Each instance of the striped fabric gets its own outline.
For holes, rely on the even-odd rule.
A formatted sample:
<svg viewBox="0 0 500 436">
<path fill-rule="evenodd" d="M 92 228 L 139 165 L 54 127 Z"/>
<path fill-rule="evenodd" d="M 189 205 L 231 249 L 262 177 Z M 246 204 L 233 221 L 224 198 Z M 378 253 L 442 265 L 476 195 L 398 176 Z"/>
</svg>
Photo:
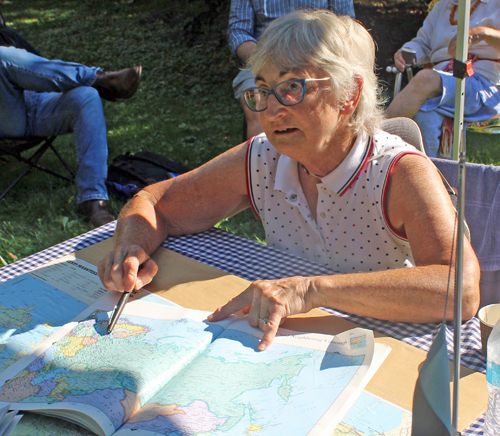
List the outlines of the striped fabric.
<svg viewBox="0 0 500 436">
<path fill-rule="evenodd" d="M 348 15 L 355 19 L 353 0 L 232 0 L 227 35 L 230 48 L 234 55 L 238 46 L 246 41 L 252 41 L 256 42 L 260 37 L 268 25 L 275 19 L 292 12 L 293 10 L 310 8 L 319 9 L 328 9 L 339 15 Z"/>
</svg>

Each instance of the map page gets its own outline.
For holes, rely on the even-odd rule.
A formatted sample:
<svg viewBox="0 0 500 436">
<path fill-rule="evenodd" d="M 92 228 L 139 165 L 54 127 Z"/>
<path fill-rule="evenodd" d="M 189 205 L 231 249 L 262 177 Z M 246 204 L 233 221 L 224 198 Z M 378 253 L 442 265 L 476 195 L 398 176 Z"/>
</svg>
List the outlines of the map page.
<svg viewBox="0 0 500 436">
<path fill-rule="evenodd" d="M 245 319 L 236 322 L 228 328 L 187 368 L 155 396 L 117 432 L 115 436 L 132 435 L 208 435 L 215 436 L 248 435 L 270 436 L 283 435 L 330 435 L 344 412 L 344 408 L 352 396 L 359 394 L 354 387 L 363 385 L 363 377 L 367 368 L 366 361 L 371 353 L 367 350 L 370 340 L 366 331 L 358 328 L 334 338 L 326 335 L 298 334 L 283 330 L 266 352 L 256 351 L 260 336 L 249 330 L 249 322 Z"/>
<path fill-rule="evenodd" d="M 205 320 L 208 313 L 136 300 L 127 305 L 112 334 L 106 332 L 110 312 L 97 311 L 74 327 L 56 343 L 51 344 L 13 377 L 6 381 L 0 391 L 0 401 L 10 402 L 12 407 L 59 417 L 78 423 L 99 435 L 121 434 L 217 435 L 250 434 L 258 429 L 258 434 L 330 434 L 353 402 L 364 386 L 374 347 L 372 332 L 361 329 L 355 329 L 335 337 L 315 334 L 304 334 L 281 330 L 269 350 L 257 353 L 256 346 L 263 332 L 250 326 L 247 320 L 232 318 L 219 323 L 210 323 Z"/>
<path fill-rule="evenodd" d="M 333 433 L 333 436 L 411 436 L 412 413 L 364 390 L 353 406 L 344 417 Z"/>
<path fill-rule="evenodd" d="M 0 283 L 0 372 L 6 368 L 39 345 L 42 341 L 54 333 L 62 326 L 75 318 L 99 298 L 108 292 L 103 288 L 94 266 L 70 256 L 66 256 L 53 263 L 8 281 Z"/>
<path fill-rule="evenodd" d="M 354 404 L 335 429 L 332 436 L 411 436 L 411 413 L 364 390 Z M 24 412 L 23 418 L 11 434 L 13 436 L 94 436 L 92 433 L 74 424 L 57 419 Z M 259 432 L 255 430 L 254 435 L 258 436 Z M 252 435 L 251 431 L 243 434 Z"/>
<path fill-rule="evenodd" d="M 24 410 L 33 410 L 75 421 L 97 434 L 111 435 L 162 386 L 201 352 L 223 328 L 216 325 L 212 327 L 201 321 L 207 317 L 204 312 L 194 314 L 199 319 L 179 318 L 179 312 L 185 314 L 186 310 L 172 307 L 134 301 L 126 306 L 112 333 L 108 335 L 107 330 L 111 312 L 95 311 L 85 320 L 79 323 L 56 343 L 48 347 L 44 352 L 4 385 L 0 391 L 0 401 L 10 401 L 12 407 Z M 131 315 L 124 312 L 136 305 L 159 307 L 158 312 L 171 308 L 172 318 L 155 319 Z"/>
<path fill-rule="evenodd" d="M 96 267 L 84 261 L 77 259 L 72 255 L 68 255 L 23 275 L 0 284 L 0 372 L 34 350 L 45 340 L 55 334 L 69 321 L 82 319 L 93 310 L 93 305 L 105 298 L 114 306 L 119 294 L 106 291 L 98 276 Z M 171 302 L 142 289 L 130 297 L 160 304 L 175 305 Z M 107 307 L 105 303 L 100 303 L 99 307 Z"/>
</svg>

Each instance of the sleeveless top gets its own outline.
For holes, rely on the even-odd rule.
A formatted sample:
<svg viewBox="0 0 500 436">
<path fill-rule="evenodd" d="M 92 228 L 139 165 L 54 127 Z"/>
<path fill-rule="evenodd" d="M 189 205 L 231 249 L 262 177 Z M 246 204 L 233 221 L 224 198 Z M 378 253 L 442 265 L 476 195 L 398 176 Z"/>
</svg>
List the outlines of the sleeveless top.
<svg viewBox="0 0 500 436">
<path fill-rule="evenodd" d="M 361 132 L 348 155 L 336 169 L 322 178 L 317 185 L 318 197 L 316 221 L 310 211 L 299 181 L 298 162 L 278 152 L 270 143 L 264 133 L 251 139 L 247 151 L 247 189 L 252 209 L 261 220 L 265 229 L 267 244 L 293 255 L 327 266 L 341 273 L 366 272 L 415 266 L 408 240 L 394 231 L 386 219 L 385 200 L 388 179 L 395 163 L 406 154 L 424 154 L 398 137 L 381 131 L 372 137 Z"/>
</svg>

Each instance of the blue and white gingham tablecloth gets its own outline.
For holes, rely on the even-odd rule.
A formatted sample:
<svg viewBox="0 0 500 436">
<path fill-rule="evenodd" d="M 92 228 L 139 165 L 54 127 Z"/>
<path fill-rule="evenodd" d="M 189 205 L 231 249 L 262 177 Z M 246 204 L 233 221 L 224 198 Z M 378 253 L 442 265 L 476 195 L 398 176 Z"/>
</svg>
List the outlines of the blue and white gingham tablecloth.
<svg viewBox="0 0 500 436">
<path fill-rule="evenodd" d="M 261 279 L 275 279 L 299 275 L 308 276 L 330 274 L 334 273 L 331 269 L 285 253 L 278 250 L 215 228 L 195 235 L 168 238 L 162 245 L 166 248 L 250 281 Z M 0 269 L 0 282 L 8 280 L 27 272 L 52 260 L 102 241 L 113 235 L 116 223 L 116 221 L 51 247 Z M 395 338 L 426 351 L 430 348 L 434 334 L 439 324 L 419 324 L 384 321 L 372 318 L 358 316 L 332 309 L 324 308 L 328 312 L 340 317 L 344 317 L 361 326 Z M 462 325 L 462 364 L 476 371 L 485 373 L 486 363 L 481 351 L 481 342 L 479 322 L 477 318 L 473 318 Z M 462 432 L 462 436 L 482 435 L 484 415 Z M 453 326 L 449 323 L 447 330 L 448 352 L 451 360 L 453 356 Z"/>
</svg>

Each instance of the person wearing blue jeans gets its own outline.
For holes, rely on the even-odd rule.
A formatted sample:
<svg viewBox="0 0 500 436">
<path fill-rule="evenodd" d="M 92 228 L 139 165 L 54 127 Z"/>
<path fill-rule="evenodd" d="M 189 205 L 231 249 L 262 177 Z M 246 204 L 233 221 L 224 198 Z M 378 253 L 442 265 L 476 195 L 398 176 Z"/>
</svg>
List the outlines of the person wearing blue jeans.
<svg viewBox="0 0 500 436">
<path fill-rule="evenodd" d="M 136 91 L 140 83 L 141 67 L 134 67 L 118 71 L 106 72 L 99 68 L 86 66 L 81 64 L 47 59 L 24 50 L 13 47 L 0 47 L 0 137 L 50 136 L 74 132 L 78 169 L 76 179 L 78 190 L 77 199 L 79 210 L 95 227 L 102 225 L 115 219 L 107 209 L 108 194 L 105 183 L 107 176 L 107 131 L 101 98 L 112 101 L 122 98 L 130 98 Z"/>
</svg>

